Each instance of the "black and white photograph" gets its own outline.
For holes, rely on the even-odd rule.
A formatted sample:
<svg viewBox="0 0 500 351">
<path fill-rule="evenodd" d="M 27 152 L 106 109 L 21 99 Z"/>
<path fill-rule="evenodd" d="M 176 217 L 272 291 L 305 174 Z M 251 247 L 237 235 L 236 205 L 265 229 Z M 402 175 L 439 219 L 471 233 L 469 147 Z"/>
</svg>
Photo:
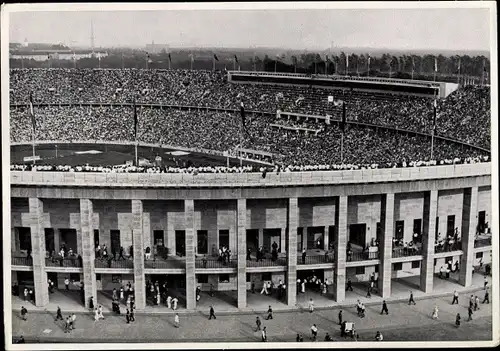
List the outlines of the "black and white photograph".
<svg viewBox="0 0 500 351">
<path fill-rule="evenodd" d="M 434 2 L 430 1 L 372 2 L 324 2 L 8 4 L 1 9 L 4 338 L 8 350 L 202 348 L 342 348 L 499 346 L 499 309 L 497 8 L 494 1 Z"/>
</svg>

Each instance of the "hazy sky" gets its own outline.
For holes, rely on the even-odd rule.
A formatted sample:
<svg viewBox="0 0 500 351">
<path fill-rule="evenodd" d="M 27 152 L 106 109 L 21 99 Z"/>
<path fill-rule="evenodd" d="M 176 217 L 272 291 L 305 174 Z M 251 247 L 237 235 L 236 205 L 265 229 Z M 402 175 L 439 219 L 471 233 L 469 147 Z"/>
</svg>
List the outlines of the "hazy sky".
<svg viewBox="0 0 500 351">
<path fill-rule="evenodd" d="M 183 10 L 141 11 L 18 12 L 10 14 L 10 42 L 23 42 L 26 37 L 29 42 L 62 42 L 68 45 L 81 45 L 90 46 L 90 22 L 94 21 L 95 46 L 142 46 L 149 43 L 168 44 L 173 47 L 211 46 L 222 47 L 249 47 L 254 46 L 306 49 L 329 48 L 332 42 L 335 46 L 387 48 L 398 49 L 486 50 L 490 50 L 490 18 L 489 9 L 442 9 L 363 9 L 291 10 Z"/>
</svg>

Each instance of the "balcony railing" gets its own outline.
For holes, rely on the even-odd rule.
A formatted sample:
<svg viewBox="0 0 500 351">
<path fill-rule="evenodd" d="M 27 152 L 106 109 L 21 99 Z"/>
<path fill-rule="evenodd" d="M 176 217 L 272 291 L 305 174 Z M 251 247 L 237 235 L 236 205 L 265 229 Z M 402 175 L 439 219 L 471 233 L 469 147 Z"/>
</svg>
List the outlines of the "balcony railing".
<svg viewBox="0 0 500 351">
<path fill-rule="evenodd" d="M 379 252 L 370 252 L 368 251 L 364 252 L 359 251 L 355 252 L 350 253 L 352 254 L 347 253 L 346 258 L 347 262 L 365 261 L 370 260 L 378 259 L 379 257 Z"/>
<path fill-rule="evenodd" d="M 164 258 L 159 256 L 156 256 L 149 260 L 144 259 L 144 267 L 150 269 L 174 269 L 185 268 L 185 260 L 183 259 L 178 259 L 171 257 Z"/>
<path fill-rule="evenodd" d="M 447 242 L 442 245 L 435 245 L 435 253 L 439 253 L 455 251 L 463 249 L 462 248 L 461 241 L 458 241 L 458 242 L 450 244 L 447 243 Z"/>
<path fill-rule="evenodd" d="M 237 268 L 237 258 L 231 258 L 228 263 L 228 261 L 223 262 L 223 261 L 217 259 L 211 258 L 205 259 L 201 258 L 197 258 L 195 262 L 195 267 L 197 268 L 204 269 L 225 268 Z"/>
<path fill-rule="evenodd" d="M 21 256 L 12 256 L 11 263 L 12 261 L 12 265 L 21 266 L 31 266 L 33 265 L 33 261 L 31 257 Z"/>
<path fill-rule="evenodd" d="M 487 238 L 477 239 L 474 242 L 474 247 L 476 248 L 490 246 L 492 245 L 492 238 L 491 236 Z"/>
<path fill-rule="evenodd" d="M 303 259 L 301 254 L 297 258 L 297 263 L 300 265 L 310 265 L 317 264 L 332 263 L 334 262 L 334 258 L 332 254 L 327 254 L 329 255 L 315 255 L 307 256 Z"/>
<path fill-rule="evenodd" d="M 78 258 L 77 256 L 73 257 L 69 257 L 63 258 L 59 256 L 59 257 L 50 258 L 46 258 L 45 261 L 45 265 L 49 267 L 82 267 L 82 262 Z"/>
<path fill-rule="evenodd" d="M 417 247 L 407 248 L 398 247 L 392 249 L 392 258 L 408 257 L 420 255 L 421 254 L 421 250 Z"/>
<path fill-rule="evenodd" d="M 271 258 L 267 258 L 259 259 L 258 261 L 253 259 L 251 260 L 247 260 L 246 263 L 247 267 L 262 267 L 281 266 L 285 266 L 287 265 L 287 261 L 286 257 L 278 257 L 275 261 Z"/>
<path fill-rule="evenodd" d="M 123 260 L 123 259 L 118 260 L 110 259 L 112 260 L 95 259 L 95 268 L 122 268 L 129 269 L 133 268 L 133 260 L 129 259 L 127 259 Z"/>
</svg>

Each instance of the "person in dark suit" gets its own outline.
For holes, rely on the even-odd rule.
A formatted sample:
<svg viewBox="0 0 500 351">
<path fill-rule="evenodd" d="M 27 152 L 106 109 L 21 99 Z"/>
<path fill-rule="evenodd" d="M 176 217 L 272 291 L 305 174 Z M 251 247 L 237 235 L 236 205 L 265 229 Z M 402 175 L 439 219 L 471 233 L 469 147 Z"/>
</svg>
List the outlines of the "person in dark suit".
<svg viewBox="0 0 500 351">
<path fill-rule="evenodd" d="M 130 312 L 128 308 L 126 311 L 126 323 L 129 324 L 130 322 Z"/>
<path fill-rule="evenodd" d="M 267 313 L 268 311 L 268 315 L 266 319 L 266 320 L 273 319 L 273 311 L 270 305 L 269 306 L 268 310 Z"/>
<path fill-rule="evenodd" d="M 383 300 L 383 302 L 381 314 L 385 313 L 384 312 L 388 315 L 389 314 L 388 311 L 387 305 L 385 300 Z"/>
<path fill-rule="evenodd" d="M 213 306 L 210 306 L 210 311 L 209 320 L 213 319 L 212 318 L 212 316 L 215 320 L 216 318 Z"/>
<path fill-rule="evenodd" d="M 338 314 L 339 324 L 340 325 L 342 325 L 343 319 L 343 312 L 341 308 Z"/>
</svg>

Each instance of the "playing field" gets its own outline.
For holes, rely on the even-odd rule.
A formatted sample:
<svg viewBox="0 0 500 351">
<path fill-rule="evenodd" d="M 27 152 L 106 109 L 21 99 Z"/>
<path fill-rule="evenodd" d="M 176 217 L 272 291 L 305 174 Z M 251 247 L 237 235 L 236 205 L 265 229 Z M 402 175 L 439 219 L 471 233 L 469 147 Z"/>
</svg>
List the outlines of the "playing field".
<svg viewBox="0 0 500 351">
<path fill-rule="evenodd" d="M 42 144 L 36 145 L 35 154 L 41 158 L 35 164 L 52 165 L 69 165 L 73 166 L 80 165 L 104 166 L 121 165 L 134 160 L 135 156 L 134 145 L 111 144 L 57 143 L 52 144 Z M 138 155 L 141 164 L 146 161 L 153 163 L 156 157 L 160 156 L 162 160 L 162 164 L 166 166 L 227 166 L 227 158 L 223 156 L 208 154 L 207 153 L 178 150 L 170 148 L 166 148 L 143 146 L 138 146 Z M 11 145 L 11 150 L 10 155 L 12 164 L 32 163 L 32 160 L 25 160 L 25 157 L 31 157 L 33 153 L 31 144 L 23 145 Z M 239 159 L 232 158 L 230 161 L 230 166 L 237 166 L 241 163 Z M 242 165 L 259 164 L 257 163 L 243 160 Z"/>
</svg>

